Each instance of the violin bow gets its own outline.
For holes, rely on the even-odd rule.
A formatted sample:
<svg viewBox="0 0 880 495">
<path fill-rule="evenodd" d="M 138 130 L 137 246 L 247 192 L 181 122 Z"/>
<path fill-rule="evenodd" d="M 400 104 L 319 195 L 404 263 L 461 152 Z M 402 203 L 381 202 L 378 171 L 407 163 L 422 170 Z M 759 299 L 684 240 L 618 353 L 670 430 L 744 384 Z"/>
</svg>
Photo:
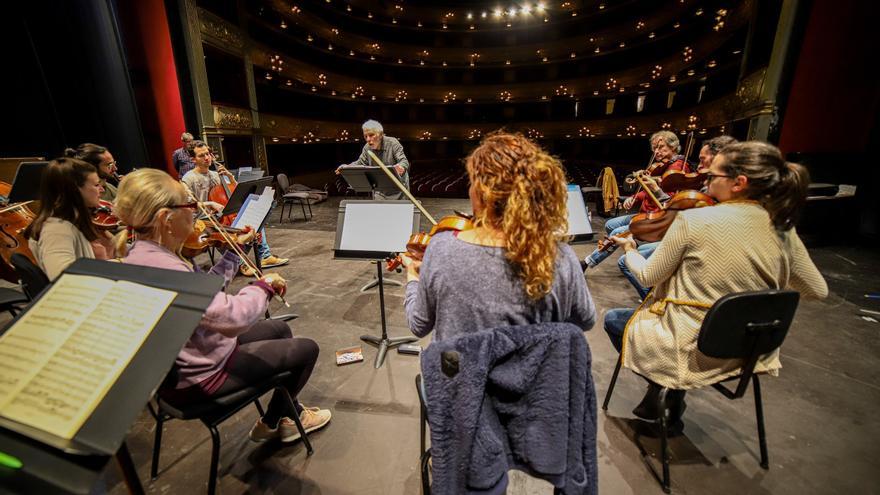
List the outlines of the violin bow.
<svg viewBox="0 0 880 495">
<path fill-rule="evenodd" d="M 400 190 L 420 211 L 434 226 L 437 222 L 411 193 L 399 180 L 396 176 L 371 150 L 367 150 L 368 154 L 388 176 Z"/>
<path fill-rule="evenodd" d="M 211 213 L 209 213 L 202 202 L 196 201 L 197 206 L 204 216 L 206 216 L 208 221 L 228 244 L 230 248 L 234 251 L 244 265 L 253 270 L 258 278 L 263 278 L 263 273 L 247 256 L 238 245 L 238 244 L 217 221 Z M 277 293 L 273 296 L 289 308 L 290 304 L 286 301 L 282 295 Z M 196 199 L 190 188 L 185 183 L 181 182 L 192 199 Z"/>
</svg>

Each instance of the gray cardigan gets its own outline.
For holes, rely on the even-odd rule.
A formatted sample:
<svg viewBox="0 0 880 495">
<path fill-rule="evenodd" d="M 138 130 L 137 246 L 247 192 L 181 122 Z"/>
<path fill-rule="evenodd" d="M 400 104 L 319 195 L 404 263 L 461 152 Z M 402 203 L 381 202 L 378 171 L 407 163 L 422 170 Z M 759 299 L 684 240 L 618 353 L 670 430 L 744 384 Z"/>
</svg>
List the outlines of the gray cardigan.
<svg viewBox="0 0 880 495">
<path fill-rule="evenodd" d="M 466 333 L 497 327 L 546 322 L 571 322 L 583 330 L 588 330 L 594 325 L 596 317 L 595 309 L 576 255 L 570 246 L 559 242 L 553 282 L 550 293 L 541 300 L 534 302 L 528 299 L 522 281 L 514 271 L 502 248 L 475 245 L 458 239 L 452 232 L 442 232 L 432 237 L 420 270 L 420 280 L 407 283 L 404 303 L 409 327 L 415 335 L 422 337 L 434 330 L 433 340 L 439 341 Z"/>
</svg>

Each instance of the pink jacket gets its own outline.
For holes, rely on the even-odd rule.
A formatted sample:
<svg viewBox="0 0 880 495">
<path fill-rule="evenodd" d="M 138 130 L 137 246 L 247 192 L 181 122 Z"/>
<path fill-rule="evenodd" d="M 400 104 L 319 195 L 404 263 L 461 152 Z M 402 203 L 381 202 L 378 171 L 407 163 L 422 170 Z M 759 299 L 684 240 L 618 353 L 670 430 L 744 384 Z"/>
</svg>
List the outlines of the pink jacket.
<svg viewBox="0 0 880 495">
<path fill-rule="evenodd" d="M 243 288 L 234 296 L 221 291 L 215 296 L 192 335 L 178 355 L 176 362 L 179 369 L 179 379 L 176 388 L 180 389 L 203 383 L 210 384 L 205 391 L 210 393 L 224 382 L 226 376 L 216 376 L 224 371 L 225 365 L 237 346 L 237 336 L 248 330 L 266 311 L 271 294 L 271 290 L 259 285 L 250 285 Z M 153 242 L 138 239 L 122 262 L 173 270 L 194 272 L 193 267 L 165 248 Z M 236 274 L 240 262 L 235 253 L 229 251 L 212 267 L 209 273 L 223 276 L 227 285 Z"/>
</svg>

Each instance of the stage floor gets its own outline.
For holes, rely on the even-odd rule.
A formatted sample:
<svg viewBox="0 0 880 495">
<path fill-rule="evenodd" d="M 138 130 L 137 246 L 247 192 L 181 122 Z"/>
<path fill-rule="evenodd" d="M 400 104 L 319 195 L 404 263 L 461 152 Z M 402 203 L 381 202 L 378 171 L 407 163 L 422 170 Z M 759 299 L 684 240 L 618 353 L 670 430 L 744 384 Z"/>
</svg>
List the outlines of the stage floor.
<svg viewBox="0 0 880 495">
<path fill-rule="evenodd" d="M 865 299 L 863 294 L 877 291 L 880 256 L 861 248 L 835 247 L 810 250 L 831 288 L 831 296 L 822 302 L 803 300 L 783 351 L 781 376 L 762 381 L 771 470 L 760 469 L 752 396 L 730 402 L 711 389 L 689 393 L 684 437 L 673 440 L 672 488 L 675 493 L 753 494 L 870 493 L 878 487 L 876 460 L 880 455 L 880 419 L 875 415 L 880 397 L 875 371 L 880 365 L 880 324 L 860 319 L 857 308 L 880 310 L 879 301 Z M 295 335 L 313 338 L 322 350 L 312 378 L 300 396 L 303 404 L 331 409 L 333 418 L 328 428 L 310 435 L 316 453 L 308 458 L 302 444 L 252 444 L 245 436 L 257 417 L 255 408 L 247 408 L 221 426 L 219 493 L 352 494 L 419 494 L 419 409 L 414 383 L 419 357 L 390 353 L 383 368 L 374 369 L 375 348 L 364 345 L 365 362 L 339 367 L 334 364 L 334 350 L 359 343 L 360 334 L 380 334 L 378 290 L 359 291 L 374 275 L 376 267 L 368 262 L 332 260 L 338 198 L 313 206 L 314 218 L 306 222 L 297 208 L 295 221 L 278 224 L 278 211 L 274 212 L 268 234 L 275 255 L 292 258 L 289 265 L 276 269 L 291 283 L 287 297 L 300 317 L 291 324 Z M 155 424 L 146 410 L 132 428 L 128 443 L 147 493 L 205 493 L 211 443 L 207 429 L 197 421 L 168 423 L 164 435 L 159 479 L 149 482 L 149 465 Z M 609 494 L 662 493 L 631 440 L 631 410 L 643 394 L 643 381 L 630 372 L 623 371 L 608 413 L 598 412 L 599 492 Z M 617 269 L 617 254 L 588 274 L 588 285 L 601 316 L 610 308 L 636 306 L 638 297 Z M 585 334 L 593 354 L 593 375 L 600 404 L 609 382 L 617 357 L 600 324 Z M 403 288 L 387 285 L 385 293 L 389 335 L 409 335 L 403 312 Z M 553 493 L 548 484 L 522 475 L 513 476 L 509 494 Z M 455 209 L 470 210 L 466 199 L 427 199 L 424 204 L 437 218 Z M 96 492 L 126 493 L 115 465 L 110 464 Z M 583 257 L 593 246 L 580 244 L 574 248 Z M 233 282 L 233 291 L 250 281 L 240 277 Z M 279 303 L 272 302 L 272 312 L 284 312 Z M 604 219 L 594 217 L 594 227 L 600 228 Z M 403 274 L 390 277 L 403 281 Z"/>
</svg>

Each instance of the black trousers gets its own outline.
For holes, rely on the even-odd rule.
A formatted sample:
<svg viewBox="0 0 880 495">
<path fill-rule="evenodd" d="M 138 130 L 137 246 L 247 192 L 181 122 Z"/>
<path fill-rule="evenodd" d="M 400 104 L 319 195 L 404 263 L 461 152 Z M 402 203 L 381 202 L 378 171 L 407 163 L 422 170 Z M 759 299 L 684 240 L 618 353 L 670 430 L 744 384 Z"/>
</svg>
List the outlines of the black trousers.
<svg viewBox="0 0 880 495">
<path fill-rule="evenodd" d="M 253 325 L 248 331 L 238 337 L 239 346 L 226 368 L 228 376 L 224 383 L 212 395 L 225 395 L 247 387 L 285 371 L 292 372 L 292 377 L 282 384 L 293 399 L 296 397 L 308 381 L 315 365 L 319 352 L 318 346 L 311 338 L 293 338 L 290 328 L 286 322 L 271 320 L 262 320 Z M 298 414 L 301 409 L 297 403 L 292 407 L 281 392 L 275 390 L 262 421 L 272 428 L 276 426 L 280 418 Z"/>
</svg>

